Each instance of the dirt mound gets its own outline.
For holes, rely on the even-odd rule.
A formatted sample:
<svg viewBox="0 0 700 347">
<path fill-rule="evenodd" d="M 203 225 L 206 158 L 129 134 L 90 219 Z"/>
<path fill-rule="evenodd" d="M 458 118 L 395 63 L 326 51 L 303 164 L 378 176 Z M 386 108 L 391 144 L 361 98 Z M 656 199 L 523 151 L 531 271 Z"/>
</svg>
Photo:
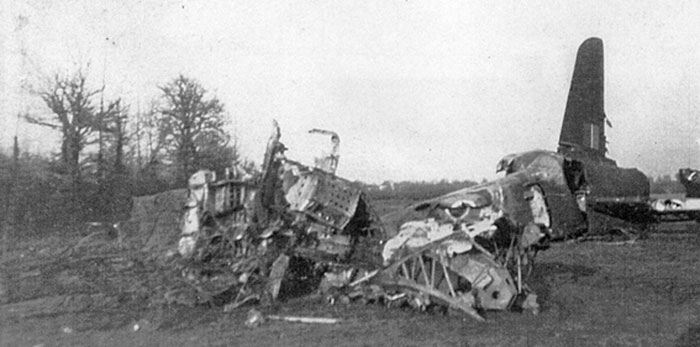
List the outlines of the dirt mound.
<svg viewBox="0 0 700 347">
<path fill-rule="evenodd" d="M 129 220 L 122 227 L 126 235 L 124 241 L 128 244 L 134 246 L 142 251 L 154 254 L 162 255 L 169 250 L 176 248 L 179 237 L 181 216 L 187 193 L 187 189 L 176 189 L 148 196 L 134 197 Z"/>
</svg>

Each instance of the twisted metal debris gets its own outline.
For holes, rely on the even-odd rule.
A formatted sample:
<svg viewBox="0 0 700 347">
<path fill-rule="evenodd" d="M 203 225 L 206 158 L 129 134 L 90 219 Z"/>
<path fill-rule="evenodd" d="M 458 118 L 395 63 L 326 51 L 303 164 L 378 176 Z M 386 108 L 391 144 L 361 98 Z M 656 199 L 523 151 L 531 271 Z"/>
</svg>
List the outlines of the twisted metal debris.
<svg viewBox="0 0 700 347">
<path fill-rule="evenodd" d="M 264 302 L 277 299 L 287 282 L 305 281 L 313 288 L 333 294 L 328 301 L 334 302 L 336 298 L 410 305 L 423 310 L 436 306 L 458 309 L 479 320 L 483 320 L 482 310 L 503 310 L 515 307 L 537 310 L 536 296 L 525 283 L 537 249 L 545 235 L 540 231 L 550 223 L 541 193 L 535 186 L 525 190 L 531 209 L 532 223 L 525 226 L 510 225 L 503 211 L 504 185 L 498 182 L 471 190 L 448 206 L 427 204 L 410 209 L 427 212 L 429 216 L 406 221 L 397 228 L 383 224 L 373 211 L 364 192 L 349 181 L 335 175 L 338 159 L 339 136 L 333 132 L 315 129 L 310 132 L 331 135 L 331 150 L 316 160 L 316 167 L 309 167 L 285 157 L 279 127 L 275 122 L 259 177 L 244 177 L 235 167 L 218 180 L 213 172 L 201 171 L 191 177 L 178 250 L 187 263 L 183 273 L 199 291 L 211 297 L 226 297 L 225 309 L 230 310 L 252 301 Z"/>
</svg>

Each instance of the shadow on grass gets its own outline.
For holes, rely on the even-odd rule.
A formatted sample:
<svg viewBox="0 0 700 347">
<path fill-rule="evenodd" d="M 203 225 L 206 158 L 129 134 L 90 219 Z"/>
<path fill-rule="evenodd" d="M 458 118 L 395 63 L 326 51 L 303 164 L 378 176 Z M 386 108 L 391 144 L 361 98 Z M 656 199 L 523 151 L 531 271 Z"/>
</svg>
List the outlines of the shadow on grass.
<svg viewBox="0 0 700 347">
<path fill-rule="evenodd" d="M 581 265 L 565 264 L 558 262 L 536 263 L 534 269 L 527 282 L 536 292 L 538 296 L 538 301 L 545 304 L 543 308 L 547 308 L 547 303 L 551 301 L 552 292 L 562 285 L 577 282 L 580 277 L 593 276 L 598 270 L 598 269 Z"/>
</svg>

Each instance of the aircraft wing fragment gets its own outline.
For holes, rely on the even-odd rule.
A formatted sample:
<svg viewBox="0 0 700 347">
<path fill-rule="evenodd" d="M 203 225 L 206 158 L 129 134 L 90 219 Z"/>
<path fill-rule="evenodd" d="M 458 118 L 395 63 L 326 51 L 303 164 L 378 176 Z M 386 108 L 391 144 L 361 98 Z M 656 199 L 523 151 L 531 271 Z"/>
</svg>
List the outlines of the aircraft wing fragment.
<svg viewBox="0 0 700 347">
<path fill-rule="evenodd" d="M 651 200 L 634 197 L 627 197 L 625 198 L 597 198 L 588 201 L 589 208 L 594 211 L 623 220 L 630 220 L 640 223 L 650 224 L 655 223 L 695 221 L 700 221 L 700 199 L 686 199 L 685 201 L 676 199 L 663 199 Z"/>
<path fill-rule="evenodd" d="M 597 212 L 616 218 L 624 220 L 633 220 L 640 223 L 650 223 L 655 221 L 652 215 L 652 209 L 647 199 L 635 197 L 597 197 L 595 198 L 590 198 L 587 203 L 590 210 Z"/>
</svg>

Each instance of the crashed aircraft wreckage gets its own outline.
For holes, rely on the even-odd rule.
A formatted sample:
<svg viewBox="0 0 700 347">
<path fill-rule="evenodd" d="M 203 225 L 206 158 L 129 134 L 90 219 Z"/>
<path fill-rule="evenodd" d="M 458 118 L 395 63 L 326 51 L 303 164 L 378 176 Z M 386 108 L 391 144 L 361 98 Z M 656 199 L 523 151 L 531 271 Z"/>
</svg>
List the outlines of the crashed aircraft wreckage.
<svg viewBox="0 0 700 347">
<path fill-rule="evenodd" d="M 415 205 L 408 211 L 382 217 L 389 234 L 396 228 L 399 234 L 386 242 L 383 255 L 394 285 L 411 293 L 418 304 L 432 300 L 445 302 L 478 318 L 477 309 L 505 309 L 514 305 L 520 308 L 537 310 L 536 296 L 525 283 L 537 252 L 548 247 L 548 243 L 560 240 L 618 233 L 632 239 L 642 236 L 651 225 L 661 222 L 700 220 L 700 201 L 688 199 L 682 204 L 651 199 L 648 178 L 635 168 L 621 168 L 608 157 L 604 129 L 607 121 L 603 105 L 603 43 L 599 38 L 591 38 L 582 43 L 578 52 L 562 126 L 557 152 L 537 150 L 508 155 L 499 162 L 497 170 L 505 172 L 505 176 L 494 181 L 456 191 Z M 687 178 L 686 188 L 700 180 L 692 170 L 681 170 L 680 175 Z M 445 284 L 434 278 L 436 271 Z"/>
<path fill-rule="evenodd" d="M 321 289 L 334 288 L 350 297 L 363 297 L 391 303 L 405 303 L 420 309 L 438 306 L 459 310 L 479 320 L 483 320 L 483 311 L 514 309 L 538 310 L 537 296 L 526 283 L 538 251 L 546 249 L 550 242 L 617 229 L 629 235 L 653 222 L 686 218 L 649 200 L 649 181 L 639 170 L 622 168 L 606 156 L 605 124 L 607 120 L 603 108 L 603 47 L 601 39 L 591 38 L 582 44 L 578 52 L 557 152 L 538 150 L 508 155 L 499 162 L 497 169 L 506 175 L 494 181 L 467 188 L 416 204 L 405 210 L 379 219 L 373 211 L 365 194 L 350 182 L 335 175 L 338 162 L 339 137 L 336 133 L 315 129 L 311 133 L 331 136 L 331 150 L 316 160 L 315 167 L 309 167 L 285 157 L 279 127 L 275 124 L 268 144 L 260 177 L 246 178 L 235 168 L 218 180 L 210 171 L 197 172 L 190 180 L 179 252 L 189 263 L 184 273 L 208 296 L 226 296 L 231 309 L 251 300 L 274 300 L 287 280 L 308 280 Z"/>
<path fill-rule="evenodd" d="M 316 160 L 316 167 L 307 167 L 284 156 L 285 147 L 280 141 L 279 129 L 276 123 L 266 151 L 262 173 L 255 183 L 232 170 L 218 181 L 210 171 L 199 171 L 189 180 L 189 196 L 184 214 L 179 253 L 190 262 L 185 274 L 208 296 L 228 295 L 231 308 L 252 300 L 276 299 L 285 279 L 292 277 L 320 277 L 319 287 L 348 293 L 353 297 L 365 296 L 392 302 L 404 302 L 423 309 L 436 304 L 461 310 L 478 319 L 484 320 L 477 310 L 508 309 L 515 303 L 521 307 L 536 309 L 535 296 L 523 282 L 532 263 L 535 247 L 543 235 L 534 223 L 548 223 L 548 216 L 539 191 L 530 187 L 533 224 L 526 228 L 497 224 L 504 220 L 504 198 L 510 198 L 511 192 L 504 192 L 499 185 L 484 186 L 473 194 L 472 205 L 447 206 L 443 218 L 408 221 L 389 239 L 383 225 L 373 212 L 364 193 L 348 181 L 335 176 L 339 139 L 336 133 L 313 131 L 331 136 L 332 150 Z"/>
<path fill-rule="evenodd" d="M 660 222 L 700 220 L 700 201 L 688 199 L 682 204 L 650 199 L 649 179 L 640 171 L 633 168 L 621 168 L 606 155 L 605 125 L 609 123 L 604 112 L 603 42 L 597 38 L 590 38 L 582 43 L 578 51 L 562 126 L 557 152 L 537 150 L 507 155 L 498 164 L 497 171 L 505 171 L 505 176 L 494 181 L 460 190 L 414 205 L 409 210 L 381 218 L 389 235 L 398 234 L 386 242 L 384 250 L 383 286 L 392 285 L 411 295 L 414 303 L 419 306 L 435 301 L 446 303 L 479 319 L 478 310 L 517 308 L 537 310 L 536 296 L 525 282 L 529 275 L 537 252 L 548 247 L 549 243 L 561 240 L 619 234 L 632 240 L 644 235 L 649 227 Z M 691 170 L 681 171 L 689 181 L 699 180 Z"/>
</svg>

